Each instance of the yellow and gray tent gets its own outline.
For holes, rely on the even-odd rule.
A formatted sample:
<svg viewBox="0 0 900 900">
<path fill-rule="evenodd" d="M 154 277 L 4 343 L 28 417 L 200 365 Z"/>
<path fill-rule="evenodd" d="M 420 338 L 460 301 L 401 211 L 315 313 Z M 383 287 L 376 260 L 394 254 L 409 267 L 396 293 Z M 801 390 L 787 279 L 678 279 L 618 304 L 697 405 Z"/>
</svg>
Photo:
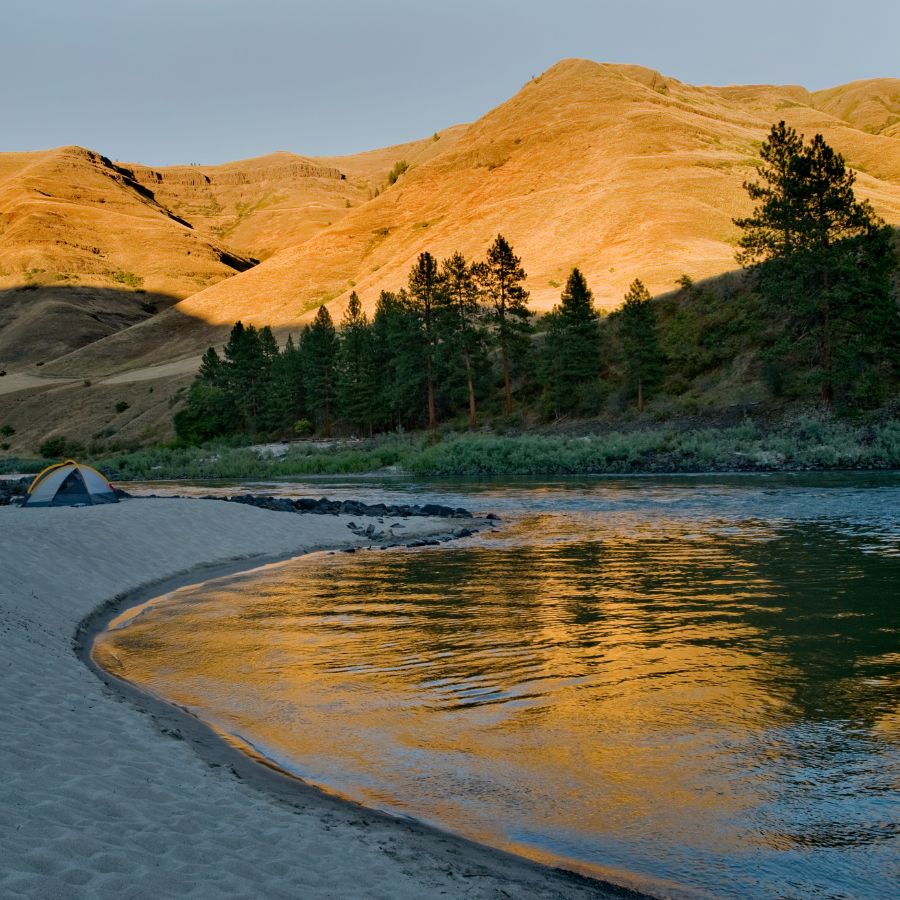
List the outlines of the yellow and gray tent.
<svg viewBox="0 0 900 900">
<path fill-rule="evenodd" d="M 93 468 L 70 459 L 48 467 L 36 476 L 29 488 L 23 506 L 41 507 L 54 506 L 91 505 L 118 502 L 118 498 L 113 487 L 103 475 Z"/>
</svg>

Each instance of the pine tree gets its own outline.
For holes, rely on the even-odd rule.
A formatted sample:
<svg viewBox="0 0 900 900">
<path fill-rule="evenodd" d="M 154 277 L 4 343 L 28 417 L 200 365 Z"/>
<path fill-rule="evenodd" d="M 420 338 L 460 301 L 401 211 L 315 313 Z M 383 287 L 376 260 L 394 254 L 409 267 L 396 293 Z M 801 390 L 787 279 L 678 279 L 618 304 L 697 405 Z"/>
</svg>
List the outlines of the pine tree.
<svg viewBox="0 0 900 900">
<path fill-rule="evenodd" d="M 776 256 L 788 257 L 801 241 L 798 202 L 796 192 L 794 167 L 803 147 L 802 138 L 783 121 L 771 128 L 770 136 L 762 145 L 760 154 L 764 164 L 758 171 L 764 182 L 744 181 L 744 187 L 750 197 L 759 204 L 751 216 L 734 220 L 734 224 L 745 231 L 739 241 L 738 262 L 743 265 Z"/>
<path fill-rule="evenodd" d="M 300 419 L 309 417 L 306 401 L 303 355 L 291 336 L 288 336 L 281 357 L 281 377 L 283 382 L 286 401 L 285 408 L 285 425 L 293 428 L 294 424 Z"/>
<path fill-rule="evenodd" d="M 177 437 L 182 441 L 191 444 L 199 444 L 209 440 L 239 433 L 243 424 L 243 420 L 231 394 L 226 388 L 213 384 L 206 380 L 198 378 L 190 387 L 185 406 L 175 414 L 174 423 Z"/>
<path fill-rule="evenodd" d="M 516 360 L 526 357 L 528 346 L 527 336 L 530 330 L 529 315 L 527 308 L 528 293 L 521 284 L 527 278 L 519 257 L 515 256 L 509 244 L 502 235 L 498 235 L 488 252 L 486 261 L 477 265 L 476 276 L 488 304 L 488 320 L 493 326 L 495 343 L 499 350 L 504 386 L 504 408 L 508 415 L 512 409 L 512 392 L 511 371 Z"/>
<path fill-rule="evenodd" d="M 174 417 L 176 434 L 180 440 L 197 445 L 213 438 L 235 434 L 241 430 L 243 418 L 229 384 L 228 364 L 222 360 L 215 349 L 211 346 L 203 355 L 197 377 L 189 390 L 185 405 Z"/>
<path fill-rule="evenodd" d="M 483 312 L 480 302 L 480 291 L 475 279 L 477 267 L 469 264 L 460 252 L 443 261 L 441 274 L 445 287 L 439 312 L 440 329 L 447 351 L 449 376 L 444 380 L 452 383 L 456 360 L 462 357 L 469 425 L 474 428 L 477 418 L 476 383 L 480 369 L 485 369 L 486 360 L 484 349 L 485 336 L 482 326 Z"/>
<path fill-rule="evenodd" d="M 279 347 L 270 326 L 267 325 L 260 329 L 259 334 L 260 349 L 267 364 L 271 365 L 279 355 Z"/>
<path fill-rule="evenodd" d="M 265 366 L 258 417 L 261 430 L 267 432 L 275 432 L 283 429 L 285 421 L 285 407 L 286 399 L 282 368 L 282 360 L 278 345 L 270 326 L 263 326 L 259 331 L 259 348 Z"/>
<path fill-rule="evenodd" d="M 351 294 L 341 325 L 337 367 L 337 397 L 340 416 L 357 428 L 366 430 L 370 436 L 373 429 L 375 384 L 375 375 L 372 356 L 372 335 L 366 315 L 362 311 L 360 300 L 354 290 Z"/>
<path fill-rule="evenodd" d="M 593 296 L 580 269 L 573 268 L 561 297 L 561 302 L 550 313 L 548 330 L 544 345 L 543 368 L 547 395 L 557 417 L 566 412 L 587 412 L 595 399 L 599 370 L 600 346 L 599 317 L 593 306 Z"/>
<path fill-rule="evenodd" d="M 323 304 L 319 308 L 312 324 L 307 326 L 302 333 L 301 351 L 304 365 L 304 385 L 306 393 L 306 404 L 311 414 L 316 430 L 329 435 L 335 408 L 337 381 L 337 373 L 336 369 L 338 341 L 336 331 L 328 309 Z"/>
<path fill-rule="evenodd" d="M 239 320 L 230 333 L 229 340 L 224 349 L 226 364 L 226 386 L 243 418 L 246 430 L 250 434 L 257 434 L 268 384 L 271 363 L 267 356 L 260 339 L 260 334 L 252 324 L 245 328 Z"/>
<path fill-rule="evenodd" d="M 745 189 L 758 204 L 751 215 L 734 221 L 743 231 L 737 260 L 743 265 L 758 267 L 760 288 L 787 318 L 788 329 L 779 347 L 783 356 L 793 360 L 814 359 L 823 403 L 833 406 L 837 384 L 842 385 L 847 396 L 861 401 L 859 385 L 869 385 L 868 392 L 874 391 L 879 369 L 888 372 L 888 379 L 896 373 L 900 320 L 891 293 L 891 278 L 897 264 L 890 231 L 866 202 L 857 201 L 853 189 L 855 175 L 818 133 L 807 145 L 802 136 L 782 122 L 774 126 L 760 153 L 765 164 L 760 171 L 762 182 L 746 182 Z"/>
<path fill-rule="evenodd" d="M 427 251 L 420 254 L 409 275 L 408 284 L 411 307 L 418 316 L 424 351 L 426 399 L 429 428 L 435 429 L 437 422 L 435 377 L 437 340 L 435 316 L 436 310 L 443 302 L 444 284 L 435 258 Z"/>
<path fill-rule="evenodd" d="M 210 385 L 222 386 L 225 381 L 226 375 L 223 362 L 214 347 L 209 347 L 203 355 L 201 359 L 201 363 L 197 377 L 201 380 Z"/>
<path fill-rule="evenodd" d="M 418 317 L 405 291 L 395 293 L 383 291 L 379 297 L 372 325 L 373 359 L 377 374 L 377 387 L 375 400 L 376 420 L 381 428 L 415 427 L 423 423 L 421 398 L 426 389 L 424 351 Z"/>
<path fill-rule="evenodd" d="M 643 410 L 646 399 L 659 384 L 663 373 L 663 358 L 658 339 L 656 314 L 651 296 L 641 281 L 636 279 L 625 296 L 623 306 L 618 314 L 620 318 L 620 332 L 625 358 L 625 366 L 628 386 L 636 395 L 638 411 Z"/>
</svg>

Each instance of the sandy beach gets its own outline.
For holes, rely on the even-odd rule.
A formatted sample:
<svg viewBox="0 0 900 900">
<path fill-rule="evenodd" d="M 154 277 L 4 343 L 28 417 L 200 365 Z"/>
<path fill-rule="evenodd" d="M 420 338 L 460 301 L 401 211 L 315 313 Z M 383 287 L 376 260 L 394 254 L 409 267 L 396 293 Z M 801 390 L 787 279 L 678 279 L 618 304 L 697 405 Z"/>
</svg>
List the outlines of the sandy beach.
<svg viewBox="0 0 900 900">
<path fill-rule="evenodd" d="M 160 702 L 107 684 L 79 658 L 74 638 L 85 621 L 101 622 L 103 613 L 207 577 L 319 549 L 364 546 L 367 541 L 348 530 L 349 516 L 293 515 L 207 500 L 139 499 L 108 506 L 42 509 L 0 508 L 0 688 L 2 723 L 0 730 L 0 896 L 38 898 L 272 897 L 403 898 L 440 896 L 474 898 L 623 896 L 623 892 L 340 801 L 270 770 L 225 745 L 197 722 Z M 407 519 L 406 538 L 447 533 L 446 519 Z"/>
</svg>

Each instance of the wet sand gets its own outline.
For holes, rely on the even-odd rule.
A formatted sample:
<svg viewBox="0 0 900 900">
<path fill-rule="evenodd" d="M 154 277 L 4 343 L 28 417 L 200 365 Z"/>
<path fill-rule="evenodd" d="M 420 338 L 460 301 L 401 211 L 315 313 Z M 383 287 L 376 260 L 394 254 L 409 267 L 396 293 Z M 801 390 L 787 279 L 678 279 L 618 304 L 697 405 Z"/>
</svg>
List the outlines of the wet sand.
<svg viewBox="0 0 900 900">
<path fill-rule="evenodd" d="M 39 898 L 273 897 L 400 898 L 440 896 L 473 898 L 629 896 L 626 892 L 487 848 L 412 822 L 396 819 L 324 794 L 230 747 L 198 720 L 91 667 L 90 638 L 115 613 L 176 587 L 318 549 L 367 546 L 367 542 L 346 528 L 352 517 L 286 514 L 208 500 L 142 499 L 85 509 L 0 509 L 0 714 L 0 834 L 2 838 L 0 896 Z M 406 519 L 405 540 L 445 534 L 453 527 L 444 519 Z"/>
</svg>

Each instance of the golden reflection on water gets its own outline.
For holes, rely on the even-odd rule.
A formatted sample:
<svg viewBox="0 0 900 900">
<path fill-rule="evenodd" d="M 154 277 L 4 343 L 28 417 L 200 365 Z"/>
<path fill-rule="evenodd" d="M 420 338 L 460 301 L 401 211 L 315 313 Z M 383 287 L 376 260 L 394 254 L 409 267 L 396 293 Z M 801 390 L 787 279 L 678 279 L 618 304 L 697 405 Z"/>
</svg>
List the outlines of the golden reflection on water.
<svg viewBox="0 0 900 900">
<path fill-rule="evenodd" d="M 176 592 L 118 620 L 94 645 L 101 666 L 188 709 L 303 777 L 370 805 L 410 814 L 487 842 L 599 872 L 622 870 L 720 892 L 767 892 L 858 878 L 889 878 L 881 853 L 897 839 L 886 808 L 898 743 L 897 611 L 889 592 L 897 583 L 898 561 L 860 553 L 852 541 L 813 527 L 617 516 L 544 514 L 520 519 L 495 536 L 435 551 L 318 555 Z M 854 848 L 848 856 L 813 852 L 836 845 Z"/>
</svg>

